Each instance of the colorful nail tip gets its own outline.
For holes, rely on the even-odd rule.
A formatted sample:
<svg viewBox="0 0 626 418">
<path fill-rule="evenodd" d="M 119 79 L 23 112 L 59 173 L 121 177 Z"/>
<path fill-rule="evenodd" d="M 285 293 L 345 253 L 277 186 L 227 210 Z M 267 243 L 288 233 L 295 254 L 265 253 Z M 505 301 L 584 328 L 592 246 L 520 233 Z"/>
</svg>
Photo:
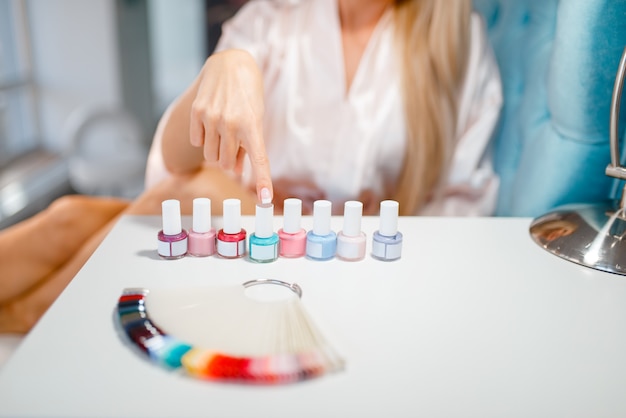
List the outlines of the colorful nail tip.
<svg viewBox="0 0 626 418">
<path fill-rule="evenodd" d="M 130 341 L 144 353 L 151 361 L 168 369 L 179 369 L 198 379 L 222 382 L 269 385 L 293 383 L 319 377 L 327 373 L 338 371 L 343 368 L 343 361 L 325 344 L 308 351 L 297 353 L 278 353 L 270 355 L 250 357 L 230 355 L 192 346 L 165 333 L 152 321 L 145 307 L 145 299 L 148 294 L 147 289 L 126 289 L 118 301 L 118 317 L 121 325 Z"/>
</svg>

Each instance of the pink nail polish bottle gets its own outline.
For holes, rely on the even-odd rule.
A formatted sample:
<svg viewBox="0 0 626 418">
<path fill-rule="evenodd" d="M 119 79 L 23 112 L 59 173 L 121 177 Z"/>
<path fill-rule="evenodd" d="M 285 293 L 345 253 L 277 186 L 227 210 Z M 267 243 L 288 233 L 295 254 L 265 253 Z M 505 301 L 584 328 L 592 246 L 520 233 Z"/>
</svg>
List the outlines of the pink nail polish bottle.
<svg viewBox="0 0 626 418">
<path fill-rule="evenodd" d="M 216 253 L 216 232 L 211 223 L 211 200 L 207 198 L 197 198 L 193 200 L 193 225 L 192 229 L 189 233 L 188 254 L 197 257 L 204 257 L 212 255 Z"/>
<path fill-rule="evenodd" d="M 283 228 L 279 229 L 278 234 L 280 240 L 279 249 L 279 255 L 282 257 L 295 258 L 304 256 L 306 251 L 306 230 L 301 227 L 302 200 L 295 198 L 289 198 L 284 200 L 283 217 Z"/>
<path fill-rule="evenodd" d="M 217 252 L 219 256 L 226 258 L 238 258 L 243 257 L 246 253 L 246 233 L 245 229 L 241 228 L 241 201 L 238 199 L 227 199 L 223 201 L 223 228 L 218 232 L 217 239 Z"/>
<path fill-rule="evenodd" d="M 366 251 L 366 237 L 365 233 L 361 231 L 361 225 L 363 205 L 360 201 L 346 201 L 344 207 L 344 219 L 343 230 L 337 234 L 337 247 L 336 254 L 337 258 L 347 261 L 356 261 L 361 260 L 365 257 Z"/>
<path fill-rule="evenodd" d="M 188 245 L 188 234 L 182 227 L 180 209 L 180 201 L 173 199 L 162 201 L 162 229 L 158 234 L 158 246 L 157 251 L 160 257 L 166 259 L 177 259 L 183 257 L 187 253 Z"/>
</svg>

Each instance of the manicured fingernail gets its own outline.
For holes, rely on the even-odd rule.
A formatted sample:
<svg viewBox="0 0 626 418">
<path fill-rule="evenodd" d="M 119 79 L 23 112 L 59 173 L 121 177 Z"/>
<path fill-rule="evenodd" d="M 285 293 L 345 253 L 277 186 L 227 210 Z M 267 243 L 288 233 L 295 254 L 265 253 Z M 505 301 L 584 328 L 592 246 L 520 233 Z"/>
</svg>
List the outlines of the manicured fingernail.
<svg viewBox="0 0 626 418">
<path fill-rule="evenodd" d="M 270 192 L 268 188 L 264 188 L 262 189 L 261 190 L 261 200 L 262 204 L 267 204 L 271 203 L 272 199 Z"/>
</svg>

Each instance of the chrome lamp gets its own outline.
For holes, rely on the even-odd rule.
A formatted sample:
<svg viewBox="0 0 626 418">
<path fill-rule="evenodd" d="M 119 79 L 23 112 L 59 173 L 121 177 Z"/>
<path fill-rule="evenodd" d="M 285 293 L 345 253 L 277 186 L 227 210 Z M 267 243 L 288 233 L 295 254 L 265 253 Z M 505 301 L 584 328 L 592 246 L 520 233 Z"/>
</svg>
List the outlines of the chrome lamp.
<svg viewBox="0 0 626 418">
<path fill-rule="evenodd" d="M 530 226 L 530 234 L 534 241 L 547 251 L 569 261 L 598 270 L 622 275 L 626 275 L 626 186 L 624 186 L 620 199 L 597 204 L 583 204 L 563 206 L 533 220 Z M 618 123 L 620 112 L 620 101 L 626 73 L 626 47 L 620 61 L 613 91 L 610 112 L 610 148 L 611 160 L 605 171 L 605 175 L 626 181 L 626 168 L 622 166 L 620 160 Z"/>
</svg>

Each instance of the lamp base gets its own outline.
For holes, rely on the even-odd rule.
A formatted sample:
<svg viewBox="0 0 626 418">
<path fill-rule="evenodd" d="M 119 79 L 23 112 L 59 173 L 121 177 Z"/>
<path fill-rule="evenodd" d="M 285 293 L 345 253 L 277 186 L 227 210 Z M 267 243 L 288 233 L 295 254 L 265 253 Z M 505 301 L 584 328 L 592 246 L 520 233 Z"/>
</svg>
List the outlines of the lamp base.
<svg viewBox="0 0 626 418">
<path fill-rule="evenodd" d="M 600 204 L 571 205 L 563 206 L 533 220 L 530 226 L 530 233 L 534 241 L 547 251 L 571 262 L 598 270 L 622 275 L 626 275 L 626 219 L 626 212 L 620 206 L 618 201 L 608 201 Z"/>
</svg>

